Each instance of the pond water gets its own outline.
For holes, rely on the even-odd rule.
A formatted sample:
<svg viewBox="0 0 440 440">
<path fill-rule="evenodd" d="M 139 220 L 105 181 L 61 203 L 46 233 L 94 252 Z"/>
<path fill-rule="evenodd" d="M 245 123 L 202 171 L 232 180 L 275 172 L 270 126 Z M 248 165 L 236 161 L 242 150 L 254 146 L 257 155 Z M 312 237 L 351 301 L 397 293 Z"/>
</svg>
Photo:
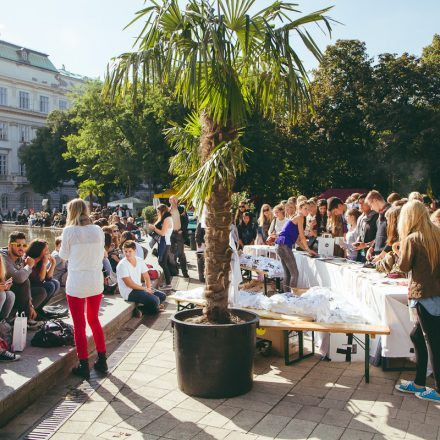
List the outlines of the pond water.
<svg viewBox="0 0 440 440">
<path fill-rule="evenodd" d="M 49 228 L 45 228 L 35 227 L 31 228 L 27 226 L 8 225 L 2 224 L 0 227 L 0 247 L 5 247 L 7 246 L 9 234 L 14 231 L 18 231 L 23 232 L 26 236 L 28 244 L 32 239 L 38 238 L 45 239 L 49 244 L 49 249 L 53 250 L 55 246 L 55 239 L 62 234 L 62 229 L 56 228 L 51 229 Z"/>
</svg>

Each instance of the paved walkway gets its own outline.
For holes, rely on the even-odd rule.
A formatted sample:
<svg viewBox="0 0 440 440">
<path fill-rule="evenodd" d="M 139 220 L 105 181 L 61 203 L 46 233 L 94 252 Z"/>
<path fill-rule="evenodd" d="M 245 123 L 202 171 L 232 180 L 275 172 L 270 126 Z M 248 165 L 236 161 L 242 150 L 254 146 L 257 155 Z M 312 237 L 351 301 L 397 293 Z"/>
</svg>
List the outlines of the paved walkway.
<svg viewBox="0 0 440 440">
<path fill-rule="evenodd" d="M 378 368 L 371 367 L 371 384 L 363 383 L 363 363 L 331 363 L 319 362 L 318 358 L 310 358 L 291 366 L 284 366 L 282 358 L 255 356 L 255 381 L 252 391 L 240 397 L 218 400 L 192 398 L 179 391 L 177 385 L 170 318 L 175 309 L 171 306 L 157 318 L 146 319 L 139 339 L 112 372 L 51 438 L 55 440 L 125 439 L 136 440 L 177 439 L 226 439 L 230 440 L 297 439 L 350 440 L 409 439 L 426 439 L 439 440 L 440 406 L 418 400 L 413 396 L 401 395 L 393 389 L 397 379 L 410 377 L 412 373 L 384 372 Z M 23 428 L 25 414 L 4 428 L 0 438 L 14 439 L 20 423 Z M 181 278 L 178 283 L 186 283 Z"/>
</svg>

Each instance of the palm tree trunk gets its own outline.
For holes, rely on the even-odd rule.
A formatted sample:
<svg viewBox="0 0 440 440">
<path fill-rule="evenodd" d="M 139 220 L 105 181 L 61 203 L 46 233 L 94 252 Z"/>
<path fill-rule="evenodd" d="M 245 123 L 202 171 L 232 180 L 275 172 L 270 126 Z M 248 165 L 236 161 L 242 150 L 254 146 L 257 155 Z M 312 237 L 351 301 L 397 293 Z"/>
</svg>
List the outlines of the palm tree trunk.
<svg viewBox="0 0 440 440">
<path fill-rule="evenodd" d="M 213 186 L 211 198 L 206 202 L 207 208 L 205 242 L 205 274 L 206 284 L 204 293 L 206 301 L 206 305 L 204 309 L 204 316 L 209 322 L 221 324 L 230 322 L 230 315 L 228 309 L 228 297 L 230 264 L 232 251 L 229 246 L 229 240 L 231 220 L 231 193 L 228 188 L 232 188 L 232 182 L 225 182 L 221 183 L 217 182 Z M 228 132 L 220 130 L 206 115 L 202 115 L 202 125 L 203 129 L 200 146 L 202 161 L 206 161 L 217 144 L 226 138 Z"/>
</svg>

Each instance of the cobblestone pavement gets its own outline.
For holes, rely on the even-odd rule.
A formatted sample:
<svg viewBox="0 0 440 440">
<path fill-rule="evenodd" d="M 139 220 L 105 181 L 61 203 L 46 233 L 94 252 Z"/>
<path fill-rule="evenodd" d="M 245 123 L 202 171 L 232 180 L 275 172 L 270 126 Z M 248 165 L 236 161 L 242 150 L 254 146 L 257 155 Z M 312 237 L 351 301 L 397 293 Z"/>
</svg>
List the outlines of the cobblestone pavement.
<svg viewBox="0 0 440 440">
<path fill-rule="evenodd" d="M 439 440 L 440 406 L 419 400 L 410 395 L 402 395 L 393 389 L 397 380 L 411 377 L 411 373 L 384 372 L 379 368 L 371 367 L 371 383 L 366 385 L 363 380 L 363 363 L 334 363 L 320 362 L 318 358 L 309 358 L 297 364 L 285 366 L 281 358 L 256 356 L 254 386 L 251 392 L 239 397 L 219 400 L 192 398 L 179 391 L 177 384 L 170 318 L 175 309 L 171 304 L 166 312 L 144 321 L 145 328 L 139 339 L 111 373 L 57 431 L 50 439 L 57 440 L 125 439 L 136 440 L 174 439 L 178 440 L 195 439 L 261 440 L 266 439 L 314 439 L 333 440 L 426 439 Z M 0 438 L 15 439 L 25 423 L 29 425 L 35 422 L 29 410 L 4 428 Z M 180 288 L 194 285 L 179 278 Z"/>
</svg>

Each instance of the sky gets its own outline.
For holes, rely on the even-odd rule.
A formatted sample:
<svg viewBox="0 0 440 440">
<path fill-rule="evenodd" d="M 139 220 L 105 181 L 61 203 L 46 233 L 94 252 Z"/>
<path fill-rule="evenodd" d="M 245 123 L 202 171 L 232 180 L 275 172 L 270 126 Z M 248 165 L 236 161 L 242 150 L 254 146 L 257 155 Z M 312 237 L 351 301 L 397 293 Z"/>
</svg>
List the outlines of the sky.
<svg viewBox="0 0 440 440">
<path fill-rule="evenodd" d="M 52 62 L 59 68 L 64 64 L 67 70 L 93 78 L 104 77 L 108 61 L 114 56 L 132 49 L 134 38 L 140 30 L 140 24 L 124 30 L 125 25 L 134 17 L 134 13 L 143 7 L 144 0 L 76 0 L 69 2 L 61 2 L 57 0 L 0 0 L 1 9 L 0 22 L 0 39 L 4 40 L 48 54 Z M 400 54 L 404 52 L 420 55 L 423 47 L 431 43 L 433 35 L 440 32 L 440 0 L 419 0 L 415 2 L 407 0 L 298 0 L 300 10 L 305 13 L 329 6 L 334 6 L 329 15 L 342 24 L 335 24 L 331 38 L 315 27 L 311 28 L 312 34 L 323 51 L 328 44 L 335 43 L 337 39 L 357 39 L 366 42 L 368 54 L 373 57 L 386 52 Z M 308 71 L 317 67 L 317 61 L 306 51 L 298 50 Z M 261 8 L 269 4 L 269 0 L 256 0 L 256 5 Z M 185 0 L 179 0 L 183 5 Z"/>
</svg>

